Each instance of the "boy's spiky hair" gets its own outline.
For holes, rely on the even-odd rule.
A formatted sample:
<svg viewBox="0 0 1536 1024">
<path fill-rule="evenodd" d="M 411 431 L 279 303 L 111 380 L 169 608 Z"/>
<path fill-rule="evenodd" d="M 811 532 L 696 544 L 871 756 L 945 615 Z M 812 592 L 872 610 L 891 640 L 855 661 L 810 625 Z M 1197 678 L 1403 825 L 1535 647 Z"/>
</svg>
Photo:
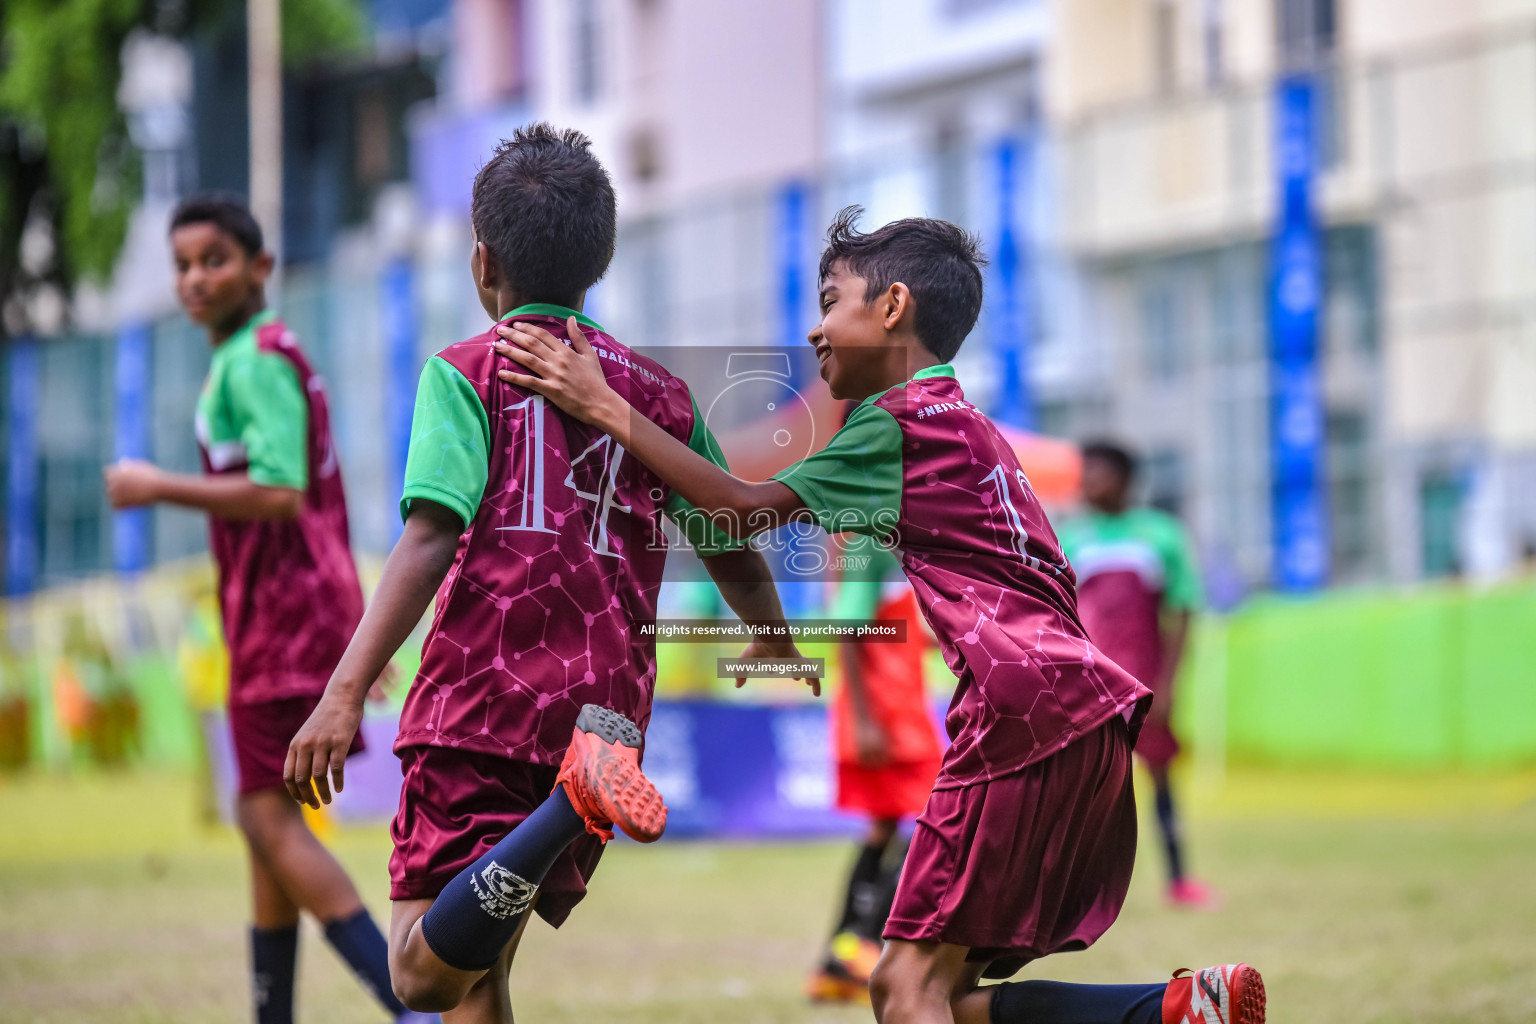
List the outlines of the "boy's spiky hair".
<svg viewBox="0 0 1536 1024">
<path fill-rule="evenodd" d="M 529 300 L 572 305 L 604 275 L 613 256 L 616 239 L 616 199 L 609 175 L 592 152 L 590 138 L 575 129 L 558 130 L 544 121 L 519 128 L 510 139 L 502 141 L 474 180 L 470 213 L 477 239 L 486 245 L 500 272 Z"/>
<path fill-rule="evenodd" d="M 987 262 L 975 237 L 950 222 L 928 218 L 911 218 L 894 221 L 866 234 L 854 226 L 864 210 L 858 206 L 848 206 L 839 212 L 828 231 L 828 244 L 820 259 L 819 278 L 823 282 L 837 263 L 866 281 L 865 303 L 871 302 L 897 282 L 907 285 L 915 304 L 915 328 L 918 338 L 935 356 L 946 362 L 952 359 L 975 324 L 981 310 L 983 294 L 982 266 Z"/>
<path fill-rule="evenodd" d="M 250 210 L 244 198 L 235 193 L 222 191 L 209 191 L 192 195 L 180 202 L 171 218 L 168 233 L 184 226 L 202 223 L 211 224 L 236 241 L 248 256 L 255 256 L 262 251 L 264 244 L 262 229 Z"/>
</svg>

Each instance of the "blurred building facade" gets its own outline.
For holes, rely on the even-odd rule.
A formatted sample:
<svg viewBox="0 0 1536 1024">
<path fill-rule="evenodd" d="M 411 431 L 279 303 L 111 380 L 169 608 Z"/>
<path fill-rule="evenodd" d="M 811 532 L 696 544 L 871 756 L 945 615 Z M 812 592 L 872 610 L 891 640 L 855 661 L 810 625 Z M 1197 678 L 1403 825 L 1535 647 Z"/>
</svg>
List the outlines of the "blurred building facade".
<svg viewBox="0 0 1536 1024">
<path fill-rule="evenodd" d="M 969 394 L 1001 420 L 1075 438 L 1112 433 L 1145 455 L 1147 496 L 1189 520 L 1214 572 L 1238 590 L 1281 580 L 1292 547 L 1315 563 L 1297 587 L 1508 572 L 1536 542 L 1536 340 L 1536 217 L 1536 0 L 811 0 L 729 5 L 709 0 L 371 0 L 373 39 L 367 55 L 290 80 L 286 313 L 330 380 L 358 547 L 382 552 L 398 530 L 394 506 L 417 371 L 430 352 L 485 328 L 467 273 L 469 185 L 498 139 L 538 117 L 587 130 L 620 190 L 621 240 L 613 269 L 589 299 L 589 312 L 634 346 L 799 344 L 815 318 L 815 264 L 825 223 L 848 202 L 865 206 L 867 226 L 918 213 L 956 220 L 979 234 L 990 257 L 984 315 L 957 364 Z M 95 420 L 34 418 L 29 586 L 196 553 L 203 543 L 196 516 L 157 510 L 136 550 L 99 492 L 100 463 L 136 451 L 183 470 L 196 465 L 188 421 L 207 358 L 201 337 L 174 313 L 165 275 L 142 273 L 163 258 L 163 219 L 174 197 L 195 186 L 243 187 L 243 78 L 233 37 L 203 40 L 182 55 L 182 70 L 125 90 L 142 107 L 149 191 L 115 291 L 77 302 L 80 335 L 39 344 L 32 373 L 47 406 L 113 409 Z M 1299 387 L 1277 388 L 1277 242 L 1285 219 L 1282 97 L 1300 81 L 1309 100 L 1304 248 L 1316 279 L 1314 347 Z M 1277 424 L 1302 437 L 1298 504 L 1276 487 L 1289 443 Z M 7 494 L 7 549 L 21 506 Z M 1310 527 L 1276 532 L 1288 508 Z"/>
<path fill-rule="evenodd" d="M 1055 244 L 1082 270 L 1085 325 L 1083 372 L 1043 397 L 1047 424 L 1072 433 L 1109 426 L 1149 452 L 1153 496 L 1180 507 L 1209 546 L 1229 553 L 1248 579 L 1261 579 L 1270 550 L 1273 379 L 1269 331 L 1283 139 L 1277 83 L 1302 77 L 1314 90 L 1315 197 L 1322 260 L 1317 362 L 1330 578 L 1339 582 L 1507 572 L 1536 542 L 1536 421 L 1524 396 L 1536 383 L 1532 282 L 1536 279 L 1536 3 L 1448 3 L 1373 0 L 1064 0 L 1057 5 L 1047 96 L 1064 185 Z"/>
</svg>

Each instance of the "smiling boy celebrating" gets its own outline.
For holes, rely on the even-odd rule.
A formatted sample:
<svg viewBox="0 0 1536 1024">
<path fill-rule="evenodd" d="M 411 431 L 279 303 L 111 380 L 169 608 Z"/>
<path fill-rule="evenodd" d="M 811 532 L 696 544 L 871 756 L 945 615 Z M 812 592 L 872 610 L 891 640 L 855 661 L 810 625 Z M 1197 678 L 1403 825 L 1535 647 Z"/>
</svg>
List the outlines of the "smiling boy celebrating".
<svg viewBox="0 0 1536 1024">
<path fill-rule="evenodd" d="M 826 448 L 763 484 L 736 479 L 632 412 L 606 385 L 595 353 L 574 335 L 570 345 L 529 324 L 504 327 L 499 351 L 522 366 L 497 372 L 607 432 L 700 510 L 745 536 L 808 515 L 831 532 L 864 532 L 898 549 L 923 611 L 959 681 L 946 723 L 952 741 L 914 836 L 885 933 L 889 942 L 870 984 L 879 1021 L 985 1024 L 1260 1024 L 1265 994 L 1257 971 L 1241 963 L 1211 967 L 1164 984 L 1113 986 L 1067 985 L 1038 981 L 978 988 L 981 976 L 1008 977 L 1029 961 L 1052 952 L 1085 948 L 1105 932 L 1123 905 L 1134 861 L 1136 818 L 1130 772 L 1132 743 L 1150 692 L 1091 645 L 1077 615 L 1073 575 L 1010 447 L 989 420 L 966 400 L 948 364 L 980 314 L 982 281 L 977 243 L 954 225 L 930 219 L 899 220 L 867 235 L 855 230 L 856 207 L 836 218 L 820 266 L 822 321 L 809 333 L 833 396 L 862 402 Z"/>
</svg>

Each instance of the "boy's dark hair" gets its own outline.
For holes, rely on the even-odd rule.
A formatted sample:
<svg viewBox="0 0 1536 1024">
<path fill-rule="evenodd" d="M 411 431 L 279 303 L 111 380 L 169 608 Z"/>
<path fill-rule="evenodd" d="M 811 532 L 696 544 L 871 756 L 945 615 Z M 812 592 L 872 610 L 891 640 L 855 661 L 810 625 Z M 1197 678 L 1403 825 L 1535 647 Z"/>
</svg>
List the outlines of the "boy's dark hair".
<svg viewBox="0 0 1536 1024">
<path fill-rule="evenodd" d="M 1133 483 L 1139 467 L 1137 458 L 1127 447 L 1107 439 L 1093 439 L 1081 444 L 1081 453 L 1084 460 L 1095 459 L 1104 462 L 1113 468 L 1126 484 Z"/>
<path fill-rule="evenodd" d="M 233 192 L 211 191 L 192 195 L 181 201 L 173 213 L 168 231 L 172 232 L 181 227 L 192 224 L 210 223 L 235 240 L 248 256 L 255 256 L 263 250 L 263 232 L 243 198 Z"/>
<path fill-rule="evenodd" d="M 866 234 L 858 231 L 854 225 L 863 212 L 860 206 L 848 206 L 839 212 L 828 231 L 828 244 L 820 259 L 819 278 L 823 283 L 835 264 L 842 262 L 849 273 L 866 279 L 865 303 L 869 303 L 896 282 L 905 284 L 915 300 L 915 330 L 921 342 L 937 357 L 946 362 L 953 358 L 974 326 L 981 310 L 983 295 L 982 267 L 987 261 L 976 238 L 950 222 L 928 218 L 912 218 L 894 221 Z"/>
<path fill-rule="evenodd" d="M 590 150 L 590 138 L 575 129 L 556 130 L 545 121 L 519 128 L 509 140 L 503 140 L 476 176 L 472 190 L 471 217 L 478 241 L 485 243 L 501 272 L 528 300 L 572 304 L 605 274 L 614 253 L 616 238 L 616 198 L 608 173 Z"/>
</svg>

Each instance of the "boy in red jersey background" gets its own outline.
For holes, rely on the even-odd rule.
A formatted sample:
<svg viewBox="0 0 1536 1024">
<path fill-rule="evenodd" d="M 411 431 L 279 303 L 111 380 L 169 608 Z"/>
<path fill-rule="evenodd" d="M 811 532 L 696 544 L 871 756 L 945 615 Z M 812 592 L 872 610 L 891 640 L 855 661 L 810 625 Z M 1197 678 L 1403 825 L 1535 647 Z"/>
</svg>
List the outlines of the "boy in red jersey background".
<svg viewBox="0 0 1536 1024">
<path fill-rule="evenodd" d="M 192 320 L 205 328 L 215 351 L 198 403 L 195 426 L 204 467 L 203 476 L 168 473 L 145 461 L 120 461 L 104 471 L 113 507 L 124 508 L 169 502 L 209 513 L 210 552 L 217 566 L 224 635 L 229 652 L 229 719 L 239 776 L 237 818 L 250 852 L 255 920 L 252 935 L 253 986 L 258 1024 L 291 1022 L 299 909 L 310 911 L 323 925 L 327 937 L 362 980 L 397 1018 L 406 1012 L 390 989 L 384 940 L 344 870 L 314 836 L 284 789 L 282 769 L 289 741 L 312 711 L 362 615 L 363 598 L 350 548 L 345 500 L 323 386 L 293 336 L 266 304 L 264 287 L 273 264 L 255 220 L 239 198 L 215 194 L 188 198 L 173 215 L 170 230 L 179 300 Z"/>
<path fill-rule="evenodd" d="M 928 704 L 923 660 L 932 643 L 897 558 L 870 537 L 854 537 L 838 548 L 844 568 L 828 615 L 844 623 L 900 623 L 906 634 L 902 642 L 847 640 L 840 645 L 841 684 L 834 693 L 830 718 L 837 768 L 837 809 L 867 817 L 869 826 L 849 877 L 840 914 L 821 965 L 806 983 L 807 994 L 814 1000 L 867 999 L 868 979 L 881 951 L 881 938 L 905 854 L 905 842 L 896 842 L 899 823 L 920 813 L 937 775 L 942 752 Z"/>
<path fill-rule="evenodd" d="M 1033 958 L 1088 946 L 1107 930 L 1123 905 L 1134 862 L 1136 819 L 1130 768 L 1132 744 L 1151 695 L 1134 677 L 1092 647 L 1077 613 L 1072 573 L 1008 441 L 962 393 L 949 362 L 978 318 L 983 294 L 976 242 L 954 225 L 929 219 L 900 220 L 867 234 L 855 230 L 856 207 L 834 221 L 820 267 L 822 321 L 809 333 L 833 397 L 862 401 L 827 447 L 762 484 L 735 478 L 632 411 L 604 380 L 599 356 L 577 338 L 568 346 L 535 324 L 503 326 L 498 350 L 519 365 L 498 373 L 608 433 L 698 508 L 745 536 L 808 516 L 829 531 L 874 535 L 898 549 L 920 606 L 959 681 L 946 721 L 951 742 L 912 841 L 885 933 L 887 944 L 870 986 L 877 1020 L 931 1024 L 1261 1024 L 1265 999 L 1259 973 L 1243 963 L 1212 966 L 1164 984 L 1074 985 L 1038 981 L 979 987 L 982 976 L 1007 977 Z"/>
<path fill-rule="evenodd" d="M 1152 690 L 1155 697 L 1135 750 L 1153 778 L 1156 813 L 1163 840 L 1169 879 L 1167 901 L 1175 906 L 1212 910 L 1220 901 L 1211 888 L 1186 874 L 1183 844 L 1168 771 L 1180 748 L 1170 724 L 1174 687 L 1182 660 L 1192 616 L 1201 601 L 1201 586 L 1186 531 L 1174 517 L 1151 507 L 1132 507 L 1130 496 L 1137 462 L 1127 449 L 1104 440 L 1083 445 L 1083 496 L 1088 508 L 1084 514 L 1065 523 L 1061 532 L 1062 546 L 1076 573 L 1080 614 L 1095 644 Z"/>
<path fill-rule="evenodd" d="M 746 621 L 785 628 L 772 577 L 760 553 L 720 536 L 660 479 L 604 434 L 567 417 L 537 393 L 499 379 L 492 331 L 445 348 L 422 369 L 403 491 L 404 527 L 369 609 L 316 710 L 291 745 L 284 773 L 293 796 L 317 805 L 341 785 L 344 753 L 356 732 L 368 681 L 404 641 L 436 594 L 436 607 L 395 745 L 406 776 L 392 830 L 390 961 L 395 990 L 413 1009 L 442 1012 L 448 1024 L 511 1021 L 508 973 L 531 910 L 557 928 L 581 899 L 615 824 L 640 842 L 656 840 L 665 826 L 665 808 L 637 765 L 655 684 L 654 619 L 667 548 L 660 517 L 667 514 L 682 526 L 733 609 Z M 607 270 L 616 238 L 616 201 L 609 177 L 582 134 L 537 123 L 502 144 L 475 178 L 471 208 L 474 242 L 470 265 L 482 306 L 493 321 L 538 324 L 598 353 L 606 382 L 641 416 L 715 466 L 724 460 L 687 387 L 653 361 L 627 348 L 579 311 L 587 291 Z M 754 643 L 747 656 L 794 656 L 792 643 Z"/>
</svg>

